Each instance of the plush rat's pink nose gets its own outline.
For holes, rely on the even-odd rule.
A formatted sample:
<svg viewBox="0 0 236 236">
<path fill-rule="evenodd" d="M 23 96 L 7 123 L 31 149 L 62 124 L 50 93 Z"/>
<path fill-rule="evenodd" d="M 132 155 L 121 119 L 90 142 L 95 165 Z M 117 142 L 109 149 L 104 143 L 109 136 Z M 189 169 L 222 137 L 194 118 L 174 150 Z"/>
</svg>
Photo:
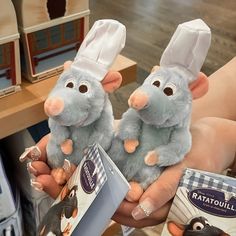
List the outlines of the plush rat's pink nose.
<svg viewBox="0 0 236 236">
<path fill-rule="evenodd" d="M 55 98 L 49 98 L 45 101 L 44 106 L 45 113 L 49 116 L 54 116 L 58 115 L 63 111 L 64 107 L 64 102 L 61 98 L 57 97 L 53 97 Z"/>
<path fill-rule="evenodd" d="M 132 93 L 128 101 L 129 106 L 132 108 L 137 109 L 135 110 L 140 110 L 145 107 L 148 103 L 148 95 L 144 92 L 140 90 L 136 90 L 136 91 Z"/>
</svg>

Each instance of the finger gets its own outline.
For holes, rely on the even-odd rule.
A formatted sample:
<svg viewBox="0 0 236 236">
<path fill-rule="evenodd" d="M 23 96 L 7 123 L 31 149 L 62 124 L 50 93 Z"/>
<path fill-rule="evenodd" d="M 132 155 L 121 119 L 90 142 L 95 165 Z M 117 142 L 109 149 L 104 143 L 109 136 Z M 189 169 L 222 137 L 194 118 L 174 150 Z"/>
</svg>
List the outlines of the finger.
<svg viewBox="0 0 236 236">
<path fill-rule="evenodd" d="M 49 175 L 51 171 L 49 167 L 45 162 L 39 161 L 35 161 L 31 162 L 28 162 L 27 164 L 27 168 L 29 172 L 30 173 L 34 175 L 35 176 L 41 175 L 43 174 L 47 174 Z"/>
<path fill-rule="evenodd" d="M 134 219 L 131 215 L 129 216 L 126 214 L 122 214 L 121 212 L 117 212 L 113 215 L 112 219 L 117 222 L 121 224 L 126 225 L 132 227 L 139 228 L 143 227 L 156 225 L 161 223 L 164 222 L 168 214 L 171 204 L 171 202 L 168 202 L 168 203 L 157 211 L 154 212 L 149 216 L 145 218 L 138 220 Z"/>
<path fill-rule="evenodd" d="M 44 136 L 36 145 L 39 149 L 41 151 L 41 155 L 39 159 L 40 160 L 46 162 L 47 158 L 46 149 L 47 144 L 50 137 L 50 134 L 48 134 Z"/>
<path fill-rule="evenodd" d="M 19 159 L 22 163 L 23 162 L 28 159 L 33 160 L 39 160 L 41 155 L 41 152 L 39 148 L 35 145 L 25 149 L 25 151 L 20 155 Z"/>
<path fill-rule="evenodd" d="M 34 160 L 32 161 L 40 160 L 46 162 L 47 157 L 46 156 L 46 146 L 48 142 L 49 137 L 49 133 L 48 135 L 44 136 L 36 145 L 25 149 L 25 150 L 18 159 L 22 162 L 26 160 L 27 159 Z"/>
<path fill-rule="evenodd" d="M 119 214 L 121 214 L 128 217 L 129 215 L 130 217 L 133 210 L 138 204 L 136 201 L 136 203 L 134 202 L 130 202 L 126 200 L 123 200 L 120 205 L 118 209 L 115 211 Z"/>
<path fill-rule="evenodd" d="M 184 165 L 181 163 L 177 164 L 177 165 L 166 168 L 165 170 L 157 180 L 151 185 L 149 187 L 143 194 L 140 199 L 139 202 L 138 206 L 136 206 L 132 212 L 133 217 L 137 220 L 145 218 L 163 206 L 170 200 L 174 197 L 179 181 L 182 175 L 184 169 Z"/>
<path fill-rule="evenodd" d="M 146 219 L 138 221 L 135 220 L 131 217 L 124 216 L 119 214 L 115 214 L 111 219 L 118 223 L 122 225 L 125 225 L 131 227 L 137 228 L 141 228 L 149 226 L 158 225 L 156 224 L 162 223 L 154 219 Z"/>
<path fill-rule="evenodd" d="M 34 188 L 36 184 L 36 187 L 39 187 L 41 188 L 38 189 L 45 192 L 53 198 L 57 198 L 57 197 L 61 191 L 63 187 L 63 186 L 58 185 L 54 179 L 51 175 L 39 175 L 35 180 L 31 181 L 31 184 Z M 40 187 L 39 185 L 37 186 L 37 182 L 38 183 L 42 186 Z"/>
</svg>

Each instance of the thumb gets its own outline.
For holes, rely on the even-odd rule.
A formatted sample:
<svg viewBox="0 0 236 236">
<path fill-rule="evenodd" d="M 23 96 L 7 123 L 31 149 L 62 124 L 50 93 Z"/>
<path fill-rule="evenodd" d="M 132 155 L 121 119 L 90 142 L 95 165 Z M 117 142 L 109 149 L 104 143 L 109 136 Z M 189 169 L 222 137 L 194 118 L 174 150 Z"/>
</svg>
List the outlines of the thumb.
<svg viewBox="0 0 236 236">
<path fill-rule="evenodd" d="M 172 166 L 171 167 L 167 167 L 156 181 L 150 185 L 140 198 L 138 206 L 134 208 L 133 212 L 132 210 L 132 215 L 135 220 L 139 220 L 147 217 L 155 211 L 159 209 L 166 204 L 169 200 L 173 198 L 177 189 L 178 185 L 184 169 L 185 169 L 185 166 L 182 162 Z"/>
</svg>

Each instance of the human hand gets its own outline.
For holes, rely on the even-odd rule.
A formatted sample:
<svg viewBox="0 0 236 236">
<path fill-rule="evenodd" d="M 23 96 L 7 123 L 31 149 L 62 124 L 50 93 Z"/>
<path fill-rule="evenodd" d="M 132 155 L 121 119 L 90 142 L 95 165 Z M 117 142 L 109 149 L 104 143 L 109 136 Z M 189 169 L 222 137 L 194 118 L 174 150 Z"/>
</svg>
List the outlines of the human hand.
<svg viewBox="0 0 236 236">
<path fill-rule="evenodd" d="M 47 145 L 50 134 L 49 134 L 45 136 L 34 146 L 26 149 L 26 151 L 20 156 L 20 161 L 25 161 L 27 158 L 29 161 L 27 164 L 27 168 L 29 172 L 32 176 L 34 176 L 31 180 L 31 185 L 38 191 L 43 191 L 47 193 L 49 195 L 54 198 L 56 198 L 62 190 L 63 186 L 58 184 L 52 174 L 55 170 L 51 170 L 47 163 L 46 145 Z M 65 169 L 58 170 L 58 174 L 61 174 L 68 175 L 64 178 L 68 179 L 76 167 L 73 164 L 71 167 L 71 173 L 69 173 L 67 165 Z"/>
<path fill-rule="evenodd" d="M 113 220 L 125 225 L 133 227 L 141 227 L 155 225 L 164 221 L 167 216 L 171 200 L 174 196 L 180 179 L 184 169 L 188 167 L 191 168 L 203 170 L 211 172 L 220 173 L 230 167 L 236 166 L 235 156 L 236 142 L 236 122 L 225 119 L 211 117 L 202 119 L 193 124 L 191 128 L 192 138 L 193 141 L 191 150 L 184 159 L 183 161 L 175 165 L 166 168 L 159 178 L 144 192 L 137 203 L 131 203 L 127 201 L 123 201 L 119 208 L 113 217 Z"/>
</svg>

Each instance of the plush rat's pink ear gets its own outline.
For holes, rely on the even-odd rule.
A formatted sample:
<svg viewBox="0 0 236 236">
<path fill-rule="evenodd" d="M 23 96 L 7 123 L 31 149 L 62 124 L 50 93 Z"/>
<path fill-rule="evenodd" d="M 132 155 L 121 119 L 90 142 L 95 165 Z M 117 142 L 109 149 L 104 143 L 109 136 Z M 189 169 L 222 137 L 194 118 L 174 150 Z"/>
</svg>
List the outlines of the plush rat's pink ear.
<svg viewBox="0 0 236 236">
<path fill-rule="evenodd" d="M 176 222 L 170 221 L 167 223 L 167 227 L 169 232 L 172 236 L 183 236 L 184 229 L 184 225 L 178 224 Z"/>
<path fill-rule="evenodd" d="M 151 73 L 155 72 L 156 71 L 160 68 L 157 64 L 156 66 L 153 67 L 151 71 Z"/>
<path fill-rule="evenodd" d="M 122 77 L 120 73 L 119 72 L 109 71 L 106 75 L 104 79 L 101 82 L 103 87 L 106 92 L 111 93 L 120 87 L 120 86 L 122 82 Z"/>
<path fill-rule="evenodd" d="M 208 78 L 207 77 L 204 73 L 200 72 L 197 79 L 191 83 L 190 82 L 189 88 L 191 91 L 193 99 L 196 99 L 201 97 L 207 93 L 209 86 Z"/>
<path fill-rule="evenodd" d="M 66 61 L 63 66 L 64 66 L 64 70 L 65 70 L 69 69 L 72 63 L 72 61 Z"/>
</svg>

